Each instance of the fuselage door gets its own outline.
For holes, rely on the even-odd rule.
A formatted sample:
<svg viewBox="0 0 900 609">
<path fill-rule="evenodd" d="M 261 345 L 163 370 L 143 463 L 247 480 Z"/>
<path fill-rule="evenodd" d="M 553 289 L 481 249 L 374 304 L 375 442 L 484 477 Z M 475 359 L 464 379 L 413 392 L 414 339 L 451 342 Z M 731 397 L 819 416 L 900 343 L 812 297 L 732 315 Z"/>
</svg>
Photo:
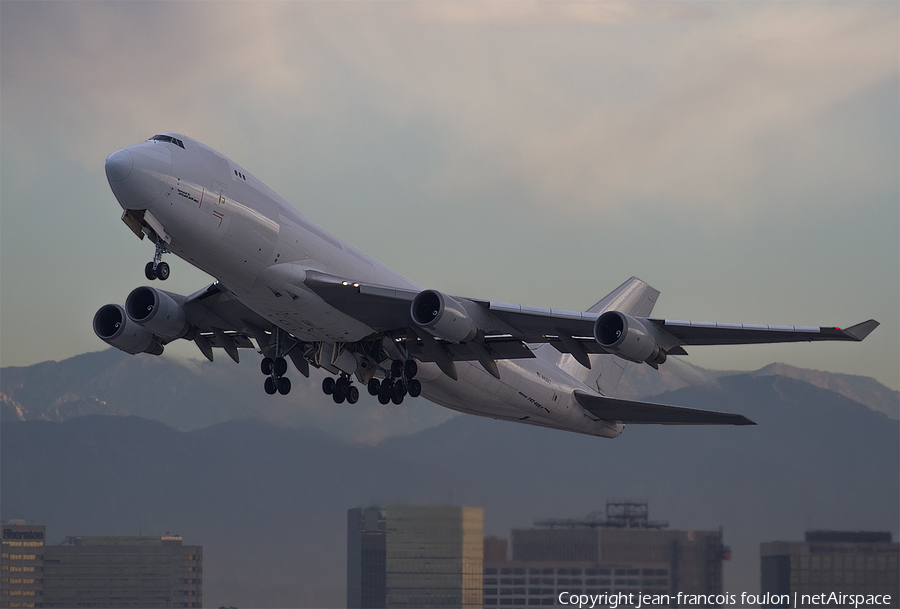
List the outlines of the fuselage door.
<svg viewBox="0 0 900 609">
<path fill-rule="evenodd" d="M 218 205 L 224 206 L 225 202 L 226 185 L 213 179 L 212 185 L 212 189 L 215 194 L 215 203 Z"/>
</svg>

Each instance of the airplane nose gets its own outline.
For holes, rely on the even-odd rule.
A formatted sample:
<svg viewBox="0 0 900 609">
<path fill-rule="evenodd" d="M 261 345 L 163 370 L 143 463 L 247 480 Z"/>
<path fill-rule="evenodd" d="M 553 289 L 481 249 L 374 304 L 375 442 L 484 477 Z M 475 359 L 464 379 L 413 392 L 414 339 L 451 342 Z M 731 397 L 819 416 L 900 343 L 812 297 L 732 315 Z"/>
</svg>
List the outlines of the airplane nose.
<svg viewBox="0 0 900 609">
<path fill-rule="evenodd" d="M 171 144 L 153 141 L 124 148 L 110 154 L 106 161 L 106 172 L 109 184 L 120 205 L 125 209 L 135 210 L 148 209 L 165 188 L 172 174 L 173 162 L 171 152 L 167 149 Z"/>
<path fill-rule="evenodd" d="M 127 149 L 120 149 L 108 156 L 105 166 L 106 174 L 109 182 L 119 182 L 127 178 L 132 170 L 134 163 L 134 157 Z"/>
</svg>

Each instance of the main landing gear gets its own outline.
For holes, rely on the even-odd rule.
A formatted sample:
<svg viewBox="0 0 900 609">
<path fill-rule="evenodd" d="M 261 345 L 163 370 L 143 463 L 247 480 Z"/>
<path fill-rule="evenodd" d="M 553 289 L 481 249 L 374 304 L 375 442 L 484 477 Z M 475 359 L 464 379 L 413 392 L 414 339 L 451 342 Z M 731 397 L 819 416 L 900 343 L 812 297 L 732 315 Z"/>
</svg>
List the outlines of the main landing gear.
<svg viewBox="0 0 900 609">
<path fill-rule="evenodd" d="M 370 395 L 377 396 L 380 403 L 385 404 L 392 402 L 398 405 L 402 403 L 406 395 L 417 398 L 421 393 L 421 383 L 413 378 L 418 370 L 417 365 L 413 358 L 405 361 L 397 360 L 392 361 L 390 371 L 385 371 L 386 377 L 382 380 L 375 378 L 369 380 L 367 388 Z M 351 404 L 356 403 L 359 397 L 359 390 L 352 382 L 348 375 L 343 374 L 338 378 L 327 377 L 323 381 L 322 387 L 324 393 L 332 396 L 335 402 L 339 404 L 346 401 Z"/>
<path fill-rule="evenodd" d="M 275 349 L 274 358 L 267 356 L 261 361 L 261 372 L 268 377 L 265 382 L 264 387 L 267 394 L 274 395 L 276 392 L 282 395 L 287 395 L 291 389 L 291 384 L 290 380 L 284 376 L 287 372 L 288 366 L 285 356 L 293 348 L 285 350 L 284 341 L 284 334 L 280 329 L 276 327 L 274 332 L 275 336 Z"/>
<path fill-rule="evenodd" d="M 401 404 L 407 394 L 414 398 L 421 394 L 421 383 L 413 378 L 418 371 L 416 362 L 412 358 L 405 361 L 397 360 L 392 361 L 390 375 L 381 381 L 374 378 L 370 380 L 367 387 L 370 395 L 377 396 L 380 403 L 385 404 L 392 402 L 397 405 Z"/>
<path fill-rule="evenodd" d="M 153 261 L 147 263 L 145 267 L 145 275 L 148 280 L 153 280 L 157 279 L 164 281 L 169 278 L 170 272 L 169 264 L 161 261 L 162 254 L 168 252 L 166 242 L 161 238 L 156 241 L 156 249 Z"/>
<path fill-rule="evenodd" d="M 290 379 L 283 376 L 287 371 L 287 363 L 284 357 L 271 358 L 266 356 L 261 363 L 261 370 L 263 374 L 268 375 L 264 387 L 267 394 L 273 395 L 277 392 L 282 395 L 286 395 L 290 392 L 291 386 Z"/>
<path fill-rule="evenodd" d="M 343 374 L 337 379 L 326 377 L 323 381 L 323 392 L 328 395 L 332 395 L 334 402 L 340 404 L 346 400 L 348 403 L 353 404 L 357 402 L 359 398 L 359 391 L 348 376 Z"/>
</svg>

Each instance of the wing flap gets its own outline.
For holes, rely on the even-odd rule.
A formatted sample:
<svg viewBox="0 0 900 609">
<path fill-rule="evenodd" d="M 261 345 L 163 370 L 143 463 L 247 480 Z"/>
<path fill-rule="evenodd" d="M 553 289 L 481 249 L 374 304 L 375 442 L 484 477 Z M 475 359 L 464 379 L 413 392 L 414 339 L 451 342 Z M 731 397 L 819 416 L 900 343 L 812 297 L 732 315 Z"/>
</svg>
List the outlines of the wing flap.
<svg viewBox="0 0 900 609">
<path fill-rule="evenodd" d="M 520 340 L 504 337 L 491 337 L 486 339 L 483 345 L 488 351 L 489 355 L 495 359 L 501 360 L 514 359 L 527 359 L 535 357 L 534 353 Z M 479 361 L 477 352 L 470 348 L 470 344 L 464 343 L 455 344 L 439 341 L 453 361 Z M 407 349 L 419 360 L 425 362 L 435 361 L 427 352 L 420 340 L 413 343 L 407 341 Z"/>
<path fill-rule="evenodd" d="M 755 423 L 743 415 L 671 406 L 612 398 L 590 394 L 576 390 L 574 396 L 577 402 L 591 414 L 606 421 L 616 421 L 626 424 L 670 424 L 693 425 L 755 425 Z"/>
<path fill-rule="evenodd" d="M 303 283 L 330 305 L 377 331 L 386 331 L 408 327 L 411 322 L 409 310 L 410 304 L 419 292 L 400 288 L 361 283 L 315 271 L 309 270 Z"/>
</svg>

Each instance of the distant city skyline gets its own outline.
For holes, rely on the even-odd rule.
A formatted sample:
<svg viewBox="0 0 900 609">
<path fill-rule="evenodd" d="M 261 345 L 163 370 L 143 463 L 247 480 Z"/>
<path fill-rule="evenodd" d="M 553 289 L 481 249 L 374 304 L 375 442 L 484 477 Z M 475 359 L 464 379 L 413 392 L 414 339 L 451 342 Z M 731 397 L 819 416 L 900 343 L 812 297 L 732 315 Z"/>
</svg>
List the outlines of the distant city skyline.
<svg viewBox="0 0 900 609">
<path fill-rule="evenodd" d="M 435 428 L 386 439 L 375 445 L 336 439 L 317 429 L 292 429 L 245 418 L 183 432 L 140 416 L 82 416 L 60 423 L 41 421 L 0 424 L 1 518 L 30 518 L 61 534 L 104 535 L 173 530 L 204 549 L 204 599 L 211 606 L 340 606 L 345 605 L 347 506 L 447 504 L 484 507 L 484 535 L 503 535 L 545 518 L 583 518 L 613 499 L 632 498 L 649 501 L 652 520 L 666 520 L 673 530 L 699 530 L 722 525 L 733 558 L 724 565 L 724 585 L 729 591 L 760 589 L 759 543 L 782 539 L 799 539 L 808 528 L 898 532 L 898 422 L 830 392 L 792 379 L 743 376 L 713 387 L 698 387 L 671 394 L 705 408 L 722 403 L 737 404 L 760 425 L 748 428 L 630 426 L 622 436 L 611 441 L 469 416 L 459 416 Z M 402 421 L 409 415 L 401 409 L 334 408 L 334 418 Z M 135 381 L 130 393 L 151 389 Z M 300 406 L 296 417 L 303 420 L 307 405 Z"/>
<path fill-rule="evenodd" d="M 900 390 L 900 52 L 900 4 L 879 2 L 775 4 L 637 3 L 101 3 L 0 2 L 0 221 L 0 366 L 23 366 L 102 349 L 90 326 L 94 311 L 147 282 L 141 272 L 153 249 L 124 226 L 102 169 L 108 153 L 169 129 L 194 137 L 241 163 L 315 222 L 419 283 L 448 293 L 530 305 L 583 310 L 634 274 L 661 291 L 654 316 L 705 321 L 848 326 L 873 317 L 883 324 L 862 344 L 692 348 L 686 361 L 713 369 L 754 370 L 773 362 L 874 378 Z M 212 280 L 175 259 L 167 289 L 190 294 Z M 164 357 L 201 357 L 194 347 L 171 348 Z"/>
</svg>

